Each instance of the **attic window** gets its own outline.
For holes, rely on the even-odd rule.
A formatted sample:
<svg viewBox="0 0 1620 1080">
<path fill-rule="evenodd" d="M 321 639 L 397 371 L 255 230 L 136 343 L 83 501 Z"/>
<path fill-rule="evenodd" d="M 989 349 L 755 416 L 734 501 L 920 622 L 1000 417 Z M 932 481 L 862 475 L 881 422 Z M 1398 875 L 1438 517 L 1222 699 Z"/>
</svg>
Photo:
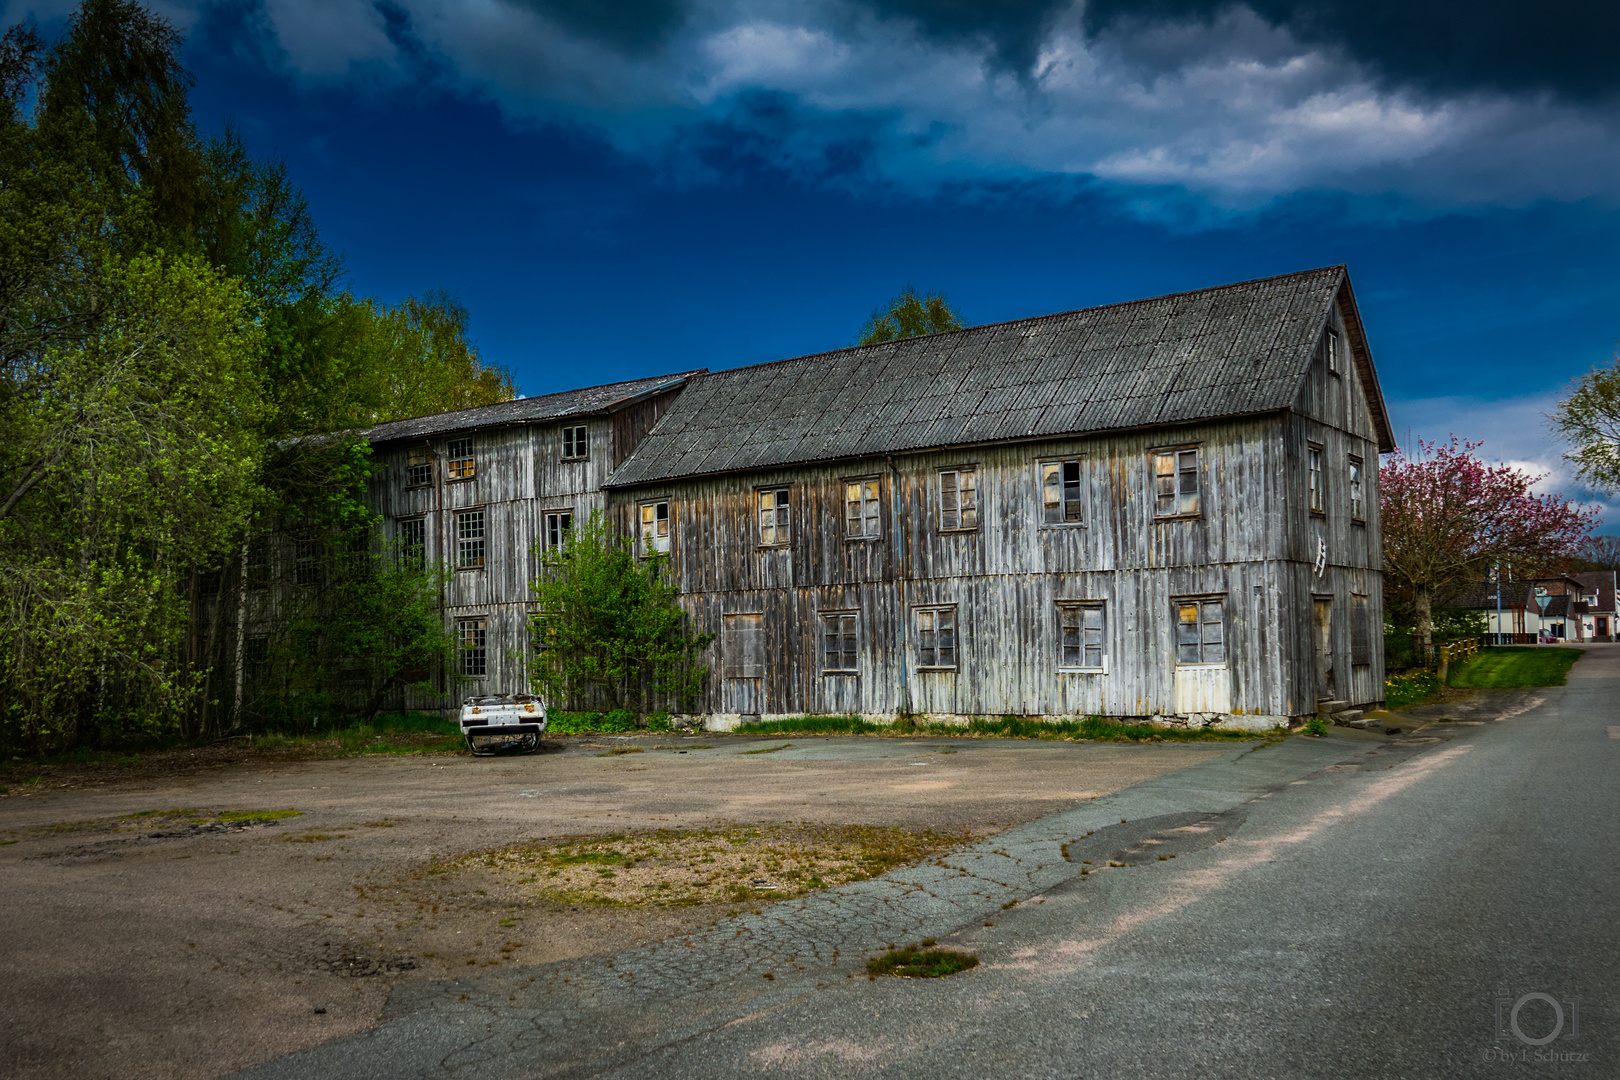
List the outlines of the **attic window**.
<svg viewBox="0 0 1620 1080">
<path fill-rule="evenodd" d="M 1340 333 L 1331 327 L 1326 330 L 1324 337 L 1324 347 L 1327 368 L 1330 373 L 1337 374 L 1341 373 L 1340 344 Z"/>
<path fill-rule="evenodd" d="M 876 539 L 881 535 L 880 522 L 879 482 L 875 479 L 846 482 L 846 539 Z"/>
<path fill-rule="evenodd" d="M 954 469 L 940 472 L 940 529 L 945 530 L 972 530 L 977 528 L 977 507 L 976 474 L 973 469 Z"/>
<path fill-rule="evenodd" d="M 432 449 L 425 446 L 407 450 L 407 487 L 423 487 L 432 484 Z"/>
<path fill-rule="evenodd" d="M 1072 524 L 1081 522 L 1080 473 L 1080 464 L 1078 460 L 1042 462 L 1041 467 L 1044 513 L 1044 523 L 1049 524 Z"/>
<path fill-rule="evenodd" d="M 447 455 L 447 477 L 451 480 L 469 480 L 475 477 L 476 465 L 474 451 L 474 441 L 470 438 L 449 441 Z"/>
<path fill-rule="evenodd" d="M 1323 449 L 1316 446 L 1309 446 L 1307 451 L 1308 467 L 1309 509 L 1312 514 L 1325 514 L 1326 497 L 1323 467 Z"/>
<path fill-rule="evenodd" d="M 1355 521 L 1363 521 L 1365 516 L 1362 473 L 1363 469 L 1362 459 L 1352 456 L 1349 460 L 1349 479 L 1351 518 Z"/>
<path fill-rule="evenodd" d="M 669 504 L 665 502 L 643 504 L 640 508 L 642 548 L 643 557 L 661 554 L 668 554 L 670 550 L 670 521 Z"/>
<path fill-rule="evenodd" d="M 1156 452 L 1152 455 L 1154 468 L 1155 514 L 1161 518 L 1192 516 L 1199 514 L 1199 486 L 1198 449 L 1194 448 Z"/>
<path fill-rule="evenodd" d="M 759 543 L 763 546 L 786 546 L 791 539 L 789 488 L 768 488 L 757 491 L 760 530 Z"/>
<path fill-rule="evenodd" d="M 563 432 L 563 442 L 562 457 L 566 460 L 583 460 L 588 459 L 589 451 L 588 428 L 583 425 L 564 427 Z"/>
</svg>

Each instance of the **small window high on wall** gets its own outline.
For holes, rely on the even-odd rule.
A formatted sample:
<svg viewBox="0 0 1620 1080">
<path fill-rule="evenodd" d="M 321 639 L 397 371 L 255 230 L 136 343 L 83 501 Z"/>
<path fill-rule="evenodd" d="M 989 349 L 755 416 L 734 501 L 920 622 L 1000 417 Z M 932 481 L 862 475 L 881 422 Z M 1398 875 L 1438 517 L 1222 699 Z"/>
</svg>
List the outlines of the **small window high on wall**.
<svg viewBox="0 0 1620 1080">
<path fill-rule="evenodd" d="M 881 514 L 878 479 L 846 481 L 845 502 L 845 535 L 847 539 L 878 539 L 881 535 Z"/>
<path fill-rule="evenodd" d="M 469 480 L 474 478 L 476 471 L 476 463 L 473 440 L 470 438 L 450 440 L 447 451 L 447 477 L 451 480 Z"/>
<path fill-rule="evenodd" d="M 759 519 L 759 543 L 764 546 L 782 546 L 790 543 L 791 533 L 789 489 L 783 487 L 756 490 Z"/>
<path fill-rule="evenodd" d="M 584 425 L 568 426 L 563 429 L 563 437 L 562 458 L 569 460 L 584 460 L 589 458 L 589 449 L 588 428 Z"/>
<path fill-rule="evenodd" d="M 1199 453 L 1196 446 L 1174 450 L 1158 451 L 1153 454 L 1155 514 L 1161 518 L 1197 515 L 1200 510 Z"/>
<path fill-rule="evenodd" d="M 941 471 L 939 475 L 940 505 L 940 529 L 945 530 L 971 530 L 977 528 L 977 495 L 976 472 L 972 469 L 961 468 Z"/>
<path fill-rule="evenodd" d="M 657 502 L 640 505 L 640 533 L 643 556 L 669 553 L 671 532 L 670 509 L 668 502 Z"/>
<path fill-rule="evenodd" d="M 424 446 L 408 449 L 407 454 L 407 467 L 406 474 L 408 487 L 424 487 L 432 484 L 432 470 L 433 456 L 431 448 Z"/>
<path fill-rule="evenodd" d="M 1072 524 L 1081 522 L 1080 461 L 1076 460 L 1041 462 L 1041 473 L 1043 508 L 1043 520 L 1045 524 Z"/>
</svg>

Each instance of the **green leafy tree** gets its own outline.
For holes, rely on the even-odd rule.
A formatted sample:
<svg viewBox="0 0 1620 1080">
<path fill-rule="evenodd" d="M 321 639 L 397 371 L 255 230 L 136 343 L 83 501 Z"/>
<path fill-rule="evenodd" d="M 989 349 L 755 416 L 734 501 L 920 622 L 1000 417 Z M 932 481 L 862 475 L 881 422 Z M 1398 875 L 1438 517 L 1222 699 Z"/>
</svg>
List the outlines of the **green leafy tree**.
<svg viewBox="0 0 1620 1080">
<path fill-rule="evenodd" d="M 701 692 L 708 670 L 697 659 L 713 636 L 688 634 L 665 556 L 638 558 L 631 543 L 611 534 L 599 510 L 593 512 L 587 522 L 575 528 L 564 548 L 541 553 L 541 574 L 530 584 L 536 611 L 531 626 L 534 659 L 531 666 L 532 681 L 549 703 L 588 706 L 602 699 L 611 708 L 645 708 L 647 694 L 687 705 Z"/>
<path fill-rule="evenodd" d="M 921 296 L 909 285 L 885 305 L 874 310 L 859 330 L 857 345 L 869 345 L 899 339 L 967 328 L 968 324 L 950 304 L 944 294 L 936 291 Z"/>
<path fill-rule="evenodd" d="M 268 675 L 255 711 L 272 717 L 296 714 L 298 704 L 319 701 L 318 709 L 369 722 L 392 695 L 413 689 L 433 692 L 438 675 L 453 670 L 457 644 L 442 615 L 438 599 L 449 572 L 441 565 L 424 561 L 419 550 L 374 550 L 374 529 L 365 525 L 333 536 L 333 542 L 322 545 L 316 582 L 289 595 L 287 613 L 268 652 Z"/>
<path fill-rule="evenodd" d="M 1571 448 L 1565 455 L 1579 477 L 1595 487 L 1612 492 L 1620 489 L 1620 358 L 1614 358 L 1605 366 L 1594 369 L 1574 382 L 1552 418 L 1553 426 L 1570 442 Z"/>
</svg>

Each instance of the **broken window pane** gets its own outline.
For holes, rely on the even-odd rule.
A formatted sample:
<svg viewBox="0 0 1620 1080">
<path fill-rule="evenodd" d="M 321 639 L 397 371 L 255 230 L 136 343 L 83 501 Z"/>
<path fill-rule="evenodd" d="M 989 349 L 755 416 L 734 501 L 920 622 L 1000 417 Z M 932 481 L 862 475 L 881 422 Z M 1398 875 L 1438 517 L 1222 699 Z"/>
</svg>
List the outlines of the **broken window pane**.
<svg viewBox="0 0 1620 1080">
<path fill-rule="evenodd" d="M 1086 669 L 1101 669 L 1104 665 L 1104 608 L 1101 603 L 1089 604 L 1064 604 L 1060 609 L 1060 666 L 1065 668 Z"/>
<path fill-rule="evenodd" d="M 1216 664 L 1225 662 L 1223 613 L 1224 601 L 1217 600 L 1183 601 L 1177 603 L 1177 662 L 1184 664 Z"/>
<path fill-rule="evenodd" d="M 1042 463 L 1043 519 L 1046 524 L 1058 524 L 1077 523 L 1081 522 L 1080 483 L 1080 462 L 1076 460 Z"/>
<path fill-rule="evenodd" d="M 942 471 L 939 475 L 940 491 L 940 529 L 974 529 L 977 525 L 976 488 L 976 474 L 972 469 Z"/>
<path fill-rule="evenodd" d="M 465 480 L 474 478 L 476 471 L 473 440 L 469 438 L 453 440 L 448 444 L 447 461 L 447 477 L 452 480 Z"/>
<path fill-rule="evenodd" d="M 643 546 L 643 555 L 668 554 L 670 550 L 670 519 L 669 504 L 665 502 L 642 504 L 641 509 L 641 531 Z"/>
<path fill-rule="evenodd" d="M 456 564 L 459 569 L 482 568 L 485 564 L 486 544 L 485 513 L 482 509 L 456 513 L 457 560 Z"/>
<path fill-rule="evenodd" d="M 846 482 L 846 504 L 845 525 L 847 538 L 874 539 L 880 537 L 880 518 L 879 485 L 877 480 Z"/>
<path fill-rule="evenodd" d="M 957 666 L 956 609 L 952 607 L 922 608 L 917 610 L 918 667 L 926 668 L 953 668 Z"/>
<path fill-rule="evenodd" d="M 1198 450 L 1193 449 L 1153 454 L 1155 513 L 1160 517 L 1195 515 L 1199 510 Z"/>
<path fill-rule="evenodd" d="M 757 491 L 759 510 L 760 532 L 760 543 L 767 546 L 788 544 L 791 540 L 789 516 L 789 490 L 784 487 Z"/>
<path fill-rule="evenodd" d="M 485 677 L 487 670 L 487 620 L 483 617 L 458 619 L 456 623 L 457 639 L 460 646 L 459 673 L 466 677 Z"/>
</svg>

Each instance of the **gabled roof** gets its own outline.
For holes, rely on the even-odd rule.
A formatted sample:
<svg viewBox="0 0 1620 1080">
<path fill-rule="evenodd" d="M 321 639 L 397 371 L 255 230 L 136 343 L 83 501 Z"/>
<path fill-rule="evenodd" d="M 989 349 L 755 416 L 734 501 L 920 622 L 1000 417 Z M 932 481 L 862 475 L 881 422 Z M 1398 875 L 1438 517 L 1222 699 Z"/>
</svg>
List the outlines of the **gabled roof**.
<svg viewBox="0 0 1620 1080">
<path fill-rule="evenodd" d="M 682 477 L 1024 439 L 1147 427 L 1281 411 L 1295 404 L 1333 304 L 1343 291 L 1353 314 L 1346 268 L 1336 266 L 1226 286 L 853 348 L 708 374 L 693 381 L 607 483 L 628 486 Z M 1393 448 L 1389 424 L 1357 317 L 1347 327 L 1382 448 Z"/>
<path fill-rule="evenodd" d="M 364 438 L 372 444 L 468 431 L 520 422 L 540 422 L 569 417 L 605 414 L 654 394 L 682 386 L 688 378 L 704 373 L 705 368 L 699 370 L 589 387 L 380 424 L 364 433 Z"/>
</svg>

